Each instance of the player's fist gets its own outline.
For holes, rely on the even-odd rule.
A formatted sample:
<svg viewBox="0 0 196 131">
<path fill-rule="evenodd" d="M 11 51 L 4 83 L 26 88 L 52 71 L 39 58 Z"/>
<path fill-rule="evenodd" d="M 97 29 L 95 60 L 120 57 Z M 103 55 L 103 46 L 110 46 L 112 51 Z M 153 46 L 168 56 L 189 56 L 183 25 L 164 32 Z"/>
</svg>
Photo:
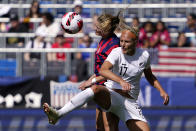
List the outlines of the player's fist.
<svg viewBox="0 0 196 131">
<path fill-rule="evenodd" d="M 166 105 L 170 104 L 169 103 L 169 97 L 167 93 L 163 91 L 161 92 L 160 93 L 161 96 L 164 100 L 163 104 Z"/>
<path fill-rule="evenodd" d="M 120 84 L 123 90 L 130 91 L 131 89 L 131 85 L 127 82 L 123 80 L 119 82 L 121 83 Z"/>
</svg>

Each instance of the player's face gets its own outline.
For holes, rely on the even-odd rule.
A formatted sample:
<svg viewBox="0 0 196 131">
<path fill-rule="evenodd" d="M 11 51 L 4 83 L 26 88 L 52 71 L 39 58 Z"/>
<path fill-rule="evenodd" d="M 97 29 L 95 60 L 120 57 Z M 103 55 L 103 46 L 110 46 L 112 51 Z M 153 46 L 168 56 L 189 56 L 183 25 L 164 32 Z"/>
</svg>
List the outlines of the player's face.
<svg viewBox="0 0 196 131">
<path fill-rule="evenodd" d="M 97 20 L 95 23 L 95 34 L 99 36 L 106 37 L 110 35 L 111 33 L 108 31 L 103 30 L 100 26 L 100 24 Z"/>
<path fill-rule="evenodd" d="M 97 20 L 95 23 L 95 34 L 99 36 L 102 36 L 103 32 L 104 31 L 100 28 L 100 24 Z"/>
<path fill-rule="evenodd" d="M 132 55 L 134 53 L 136 46 L 137 42 L 136 37 L 133 33 L 127 30 L 124 31 L 123 30 L 120 38 L 120 44 L 122 48 L 123 53 L 128 55 Z"/>
</svg>

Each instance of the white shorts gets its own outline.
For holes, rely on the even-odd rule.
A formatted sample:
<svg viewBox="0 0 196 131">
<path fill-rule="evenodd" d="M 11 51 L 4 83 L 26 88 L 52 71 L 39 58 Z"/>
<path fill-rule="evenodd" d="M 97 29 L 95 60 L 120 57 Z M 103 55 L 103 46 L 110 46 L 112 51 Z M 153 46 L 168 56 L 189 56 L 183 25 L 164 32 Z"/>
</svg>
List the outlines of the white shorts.
<svg viewBox="0 0 196 131">
<path fill-rule="evenodd" d="M 145 117 L 143 116 L 142 111 L 140 107 L 136 101 L 137 100 L 133 99 L 127 98 L 123 96 L 109 88 L 106 88 L 109 90 L 111 97 L 111 106 L 108 111 L 113 113 L 119 117 L 122 121 L 126 122 L 126 121 L 131 119 L 138 120 L 142 121 L 147 123 L 147 121 Z"/>
</svg>

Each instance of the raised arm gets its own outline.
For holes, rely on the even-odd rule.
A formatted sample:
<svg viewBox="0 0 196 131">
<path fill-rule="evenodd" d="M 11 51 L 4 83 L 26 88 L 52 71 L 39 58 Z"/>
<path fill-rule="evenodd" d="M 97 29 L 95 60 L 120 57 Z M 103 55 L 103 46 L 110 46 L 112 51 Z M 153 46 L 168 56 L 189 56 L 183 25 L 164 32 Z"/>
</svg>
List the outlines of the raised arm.
<svg viewBox="0 0 196 131">
<path fill-rule="evenodd" d="M 163 104 L 166 105 L 168 105 L 169 101 L 169 96 L 168 95 L 162 87 L 158 80 L 157 79 L 153 74 L 151 68 L 151 67 L 146 68 L 148 69 L 144 69 L 144 74 L 149 83 L 154 87 L 160 92 L 160 95 L 164 100 Z"/>
</svg>

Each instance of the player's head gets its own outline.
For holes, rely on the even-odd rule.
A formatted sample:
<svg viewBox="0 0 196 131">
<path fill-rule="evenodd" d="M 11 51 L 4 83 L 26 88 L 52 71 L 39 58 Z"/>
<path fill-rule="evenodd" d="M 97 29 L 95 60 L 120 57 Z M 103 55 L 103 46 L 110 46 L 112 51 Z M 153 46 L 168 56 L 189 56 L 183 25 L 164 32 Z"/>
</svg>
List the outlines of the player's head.
<svg viewBox="0 0 196 131">
<path fill-rule="evenodd" d="M 122 50 L 124 54 L 133 55 L 135 51 L 137 43 L 138 43 L 139 32 L 138 28 L 134 27 L 130 27 L 126 26 L 124 30 L 122 31 L 120 39 L 120 44 L 122 48 Z"/>
<path fill-rule="evenodd" d="M 113 16 L 109 14 L 103 14 L 98 17 L 96 22 L 95 24 L 96 30 L 95 28 L 96 35 L 102 36 L 103 37 L 107 36 L 111 34 L 113 34 L 113 33 L 117 27 L 120 21 L 119 14 L 121 13 L 119 12 L 117 16 Z"/>
</svg>

